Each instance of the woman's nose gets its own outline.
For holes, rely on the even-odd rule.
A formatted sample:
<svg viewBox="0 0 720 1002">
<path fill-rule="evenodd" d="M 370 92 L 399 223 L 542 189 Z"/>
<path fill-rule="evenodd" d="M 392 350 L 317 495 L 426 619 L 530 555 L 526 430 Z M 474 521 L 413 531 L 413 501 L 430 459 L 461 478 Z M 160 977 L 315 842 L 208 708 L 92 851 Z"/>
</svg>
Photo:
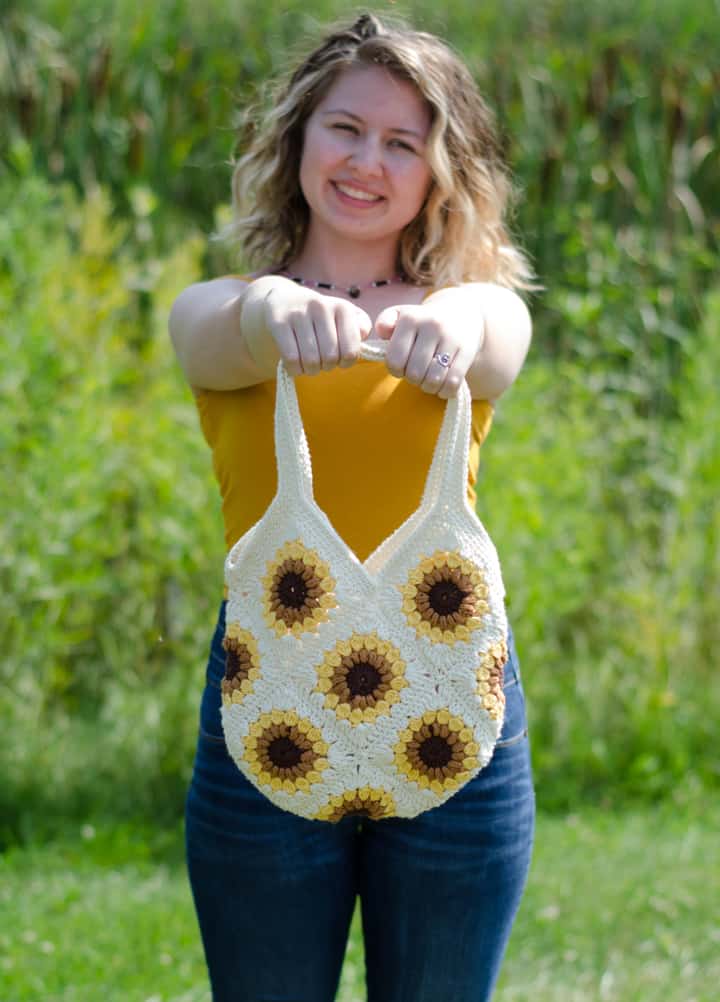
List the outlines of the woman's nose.
<svg viewBox="0 0 720 1002">
<path fill-rule="evenodd" d="M 382 157 L 382 149 L 380 143 L 371 137 L 365 137 L 362 141 L 356 144 L 348 161 L 357 169 L 369 174 L 376 174 L 382 173 L 383 166 Z"/>
</svg>

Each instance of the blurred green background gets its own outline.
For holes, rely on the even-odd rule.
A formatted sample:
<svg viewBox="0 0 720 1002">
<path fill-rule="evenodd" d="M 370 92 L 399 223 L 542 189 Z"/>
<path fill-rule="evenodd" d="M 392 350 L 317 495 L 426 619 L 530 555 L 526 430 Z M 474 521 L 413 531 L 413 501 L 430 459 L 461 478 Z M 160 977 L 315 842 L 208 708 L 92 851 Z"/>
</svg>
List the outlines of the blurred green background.
<svg viewBox="0 0 720 1002">
<path fill-rule="evenodd" d="M 273 13 L 265 3 L 33 1 L 6 5 L 0 24 L 0 307 L 3 319 L 1 443 L 5 469 L 0 544 L 2 642 L 0 837 L 9 843 L 60 816 L 178 816 L 191 762 L 198 688 L 220 588 L 223 551 L 217 494 L 189 394 L 173 360 L 166 332 L 167 311 L 180 288 L 238 265 L 208 234 L 226 215 L 236 110 L 317 24 L 345 9 L 338 3 L 288 3 Z M 430 3 L 405 4 L 403 13 L 458 45 L 496 109 L 521 195 L 513 223 L 547 290 L 532 301 L 536 332 L 531 357 L 517 386 L 501 403 L 482 463 L 479 507 L 500 548 L 529 696 L 539 799 L 544 808 L 682 797 L 717 789 L 719 530 L 720 447 L 716 402 L 720 366 L 719 187 L 720 78 L 714 21 L 705 2 L 599 6 L 515 0 L 501 10 L 456 1 L 445 11 Z"/>
<path fill-rule="evenodd" d="M 52 834 L 69 820 L 145 818 L 164 825 L 178 820 L 191 767 L 204 663 L 222 582 L 223 545 L 218 498 L 190 396 L 172 356 L 165 325 L 172 300 L 185 284 L 243 265 L 208 235 L 228 217 L 230 165 L 239 109 L 328 17 L 349 12 L 342 3 L 287 1 L 281 9 L 260 1 L 5 0 L 0 17 L 0 303 L 2 338 L 0 438 L 4 468 L 1 519 L 0 839 L 4 846 Z M 478 509 L 500 549 L 527 693 L 538 803 L 546 811 L 670 801 L 680 806 L 717 793 L 720 775 L 717 740 L 720 567 L 720 442 L 716 407 L 720 357 L 719 22 L 717 6 L 700 0 L 601 4 L 508 0 L 502 6 L 454 0 L 379 5 L 447 38 L 461 51 L 495 110 L 520 194 L 512 224 L 547 289 L 530 301 L 536 330 L 531 355 L 517 384 L 501 401 L 481 463 Z"/>
</svg>

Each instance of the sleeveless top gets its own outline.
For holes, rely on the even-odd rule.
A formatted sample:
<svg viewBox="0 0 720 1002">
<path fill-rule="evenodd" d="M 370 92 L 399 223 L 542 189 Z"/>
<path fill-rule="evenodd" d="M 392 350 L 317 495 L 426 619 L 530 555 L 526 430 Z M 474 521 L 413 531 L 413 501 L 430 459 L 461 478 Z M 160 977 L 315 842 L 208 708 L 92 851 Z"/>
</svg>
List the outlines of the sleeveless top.
<svg viewBox="0 0 720 1002">
<path fill-rule="evenodd" d="M 313 464 L 315 498 L 343 540 L 363 560 L 418 507 L 443 417 L 446 401 L 390 374 L 384 365 L 361 358 L 355 365 L 294 379 Z M 260 519 L 275 495 L 277 481 L 273 439 L 276 382 L 272 379 L 249 387 L 226 391 L 200 389 L 195 398 L 204 437 L 212 452 L 213 467 L 220 489 L 227 550 Z M 473 400 L 467 478 L 468 500 L 474 509 L 480 446 L 490 430 L 494 408 L 488 400 Z"/>
<path fill-rule="evenodd" d="M 227 654 L 221 713 L 227 749 L 244 775 L 278 806 L 311 819 L 335 821 L 349 812 L 379 817 L 412 817 L 448 799 L 490 761 L 503 721 L 502 667 L 507 657 L 504 590 L 496 548 L 467 500 L 466 477 L 470 432 L 470 391 L 465 383 L 456 397 L 442 404 L 445 411 L 419 508 L 362 562 L 340 537 L 314 498 L 311 459 L 293 382 L 282 362 L 278 365 L 275 428 L 278 489 L 263 518 L 235 543 L 224 564 L 228 598 L 224 646 Z M 362 353 L 381 365 L 385 348 L 364 344 Z"/>
</svg>

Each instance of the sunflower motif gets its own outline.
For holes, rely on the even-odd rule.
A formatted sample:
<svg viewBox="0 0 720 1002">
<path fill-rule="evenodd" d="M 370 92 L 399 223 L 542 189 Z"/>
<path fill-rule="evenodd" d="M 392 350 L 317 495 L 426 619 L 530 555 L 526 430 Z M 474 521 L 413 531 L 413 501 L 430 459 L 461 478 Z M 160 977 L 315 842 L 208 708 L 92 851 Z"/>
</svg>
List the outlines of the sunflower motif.
<svg viewBox="0 0 720 1002">
<path fill-rule="evenodd" d="M 248 631 L 241 628 L 238 623 L 231 623 L 227 625 L 222 645 L 226 653 L 225 664 L 225 674 L 221 684 L 223 705 L 228 706 L 234 703 L 241 703 L 244 698 L 253 688 L 253 681 L 259 677 L 260 673 L 258 647 L 253 635 Z"/>
<path fill-rule="evenodd" d="M 334 710 L 338 717 L 347 719 L 353 724 L 374 721 L 380 714 L 388 714 L 392 704 L 400 700 L 400 691 L 408 685 L 404 676 L 406 665 L 395 647 L 373 632 L 368 634 L 352 634 L 349 639 L 337 642 L 332 650 L 327 652 L 317 670 L 318 680 L 314 691 L 325 693 L 324 707 Z"/>
<path fill-rule="evenodd" d="M 315 631 L 319 623 L 327 620 L 329 609 L 337 605 L 335 594 L 336 581 L 331 577 L 328 565 L 322 561 L 316 551 L 306 548 L 299 539 L 285 543 L 277 552 L 273 561 L 268 562 L 266 575 L 262 578 L 264 619 L 268 626 L 280 637 L 290 632 L 297 636 L 306 631 Z"/>
<path fill-rule="evenodd" d="M 481 571 L 475 564 L 453 552 L 436 551 L 433 555 L 422 559 L 420 563 L 408 576 L 407 584 L 399 587 L 403 598 L 402 608 L 410 625 L 414 627 L 418 635 L 428 637 L 432 642 L 453 645 L 460 640 L 469 640 L 472 632 L 481 626 L 483 616 L 490 610 L 487 601 L 488 588 Z"/>
<path fill-rule="evenodd" d="M 392 795 L 383 789 L 365 786 L 358 789 L 346 791 L 340 795 L 331 797 L 327 804 L 315 815 L 315 819 L 332 822 L 337 822 L 346 817 L 353 816 L 367 817 L 374 820 L 382 818 L 395 816 L 395 804 Z"/>
<path fill-rule="evenodd" d="M 478 758 L 479 746 L 473 739 L 473 732 L 460 717 L 452 716 L 448 709 L 430 710 L 409 722 L 407 728 L 399 732 L 399 740 L 393 749 L 395 763 L 401 773 L 408 779 L 439 794 L 459 787 L 470 778 L 471 771 L 478 768 L 480 762 Z"/>
<path fill-rule="evenodd" d="M 504 712 L 505 702 L 505 695 L 503 689 L 503 670 L 508 658 L 507 643 L 502 639 L 490 647 L 483 657 L 477 672 L 478 692 L 482 697 L 483 706 L 492 719 L 497 720 L 501 718 Z"/>
<path fill-rule="evenodd" d="M 243 759 L 260 783 L 270 786 L 275 791 L 281 790 L 293 794 L 299 791 L 307 792 L 312 785 L 322 780 L 322 772 L 330 767 L 327 757 L 328 745 L 323 739 L 320 730 L 308 720 L 300 717 L 295 711 L 272 710 L 261 715 L 251 724 L 246 738 Z"/>
</svg>

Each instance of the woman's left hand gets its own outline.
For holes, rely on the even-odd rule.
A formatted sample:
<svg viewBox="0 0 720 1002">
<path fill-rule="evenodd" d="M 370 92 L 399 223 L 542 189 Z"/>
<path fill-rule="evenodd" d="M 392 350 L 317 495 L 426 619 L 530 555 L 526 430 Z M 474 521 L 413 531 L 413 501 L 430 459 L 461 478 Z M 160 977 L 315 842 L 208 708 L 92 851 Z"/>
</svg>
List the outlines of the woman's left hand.
<svg viewBox="0 0 720 1002">
<path fill-rule="evenodd" d="M 460 387 L 482 346 L 484 338 L 484 322 L 481 314 L 472 317 L 469 324 L 466 311 L 448 311 L 447 303 L 435 305 L 428 303 L 420 305 L 404 305 L 387 308 L 378 316 L 374 326 L 379 337 L 389 341 L 386 353 L 386 365 L 391 374 L 419 385 L 423 391 L 446 399 L 456 396 Z"/>
</svg>

